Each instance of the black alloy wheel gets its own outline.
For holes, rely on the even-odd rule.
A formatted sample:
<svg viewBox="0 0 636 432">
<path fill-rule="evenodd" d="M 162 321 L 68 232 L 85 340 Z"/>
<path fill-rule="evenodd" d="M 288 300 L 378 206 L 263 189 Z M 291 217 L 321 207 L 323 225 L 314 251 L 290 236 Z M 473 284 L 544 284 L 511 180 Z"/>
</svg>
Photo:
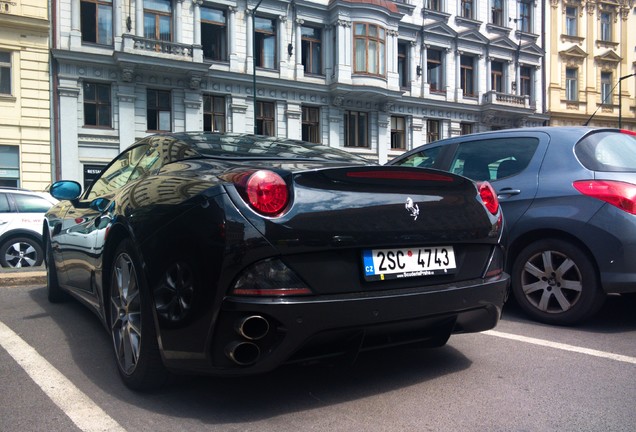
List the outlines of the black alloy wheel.
<svg viewBox="0 0 636 432">
<path fill-rule="evenodd" d="M 125 240 L 117 247 L 112 266 L 110 284 L 110 299 L 109 306 L 110 327 L 118 368 L 123 381 L 130 388 L 136 390 L 150 390 L 158 388 L 164 384 L 167 378 L 167 372 L 161 361 L 156 335 L 156 331 L 153 318 L 151 301 L 144 276 L 140 271 L 140 262 L 130 240 Z"/>
<path fill-rule="evenodd" d="M 6 240 L 0 247 L 0 266 L 12 268 L 24 268 L 36 266 L 40 266 L 43 261 L 43 251 L 38 241 L 28 237 L 16 237 Z"/>
<path fill-rule="evenodd" d="M 535 320 L 549 324 L 566 325 L 576 324 L 588 318 L 598 311 L 602 305 L 605 296 L 601 288 L 593 261 L 580 248 L 569 242 L 558 239 L 544 239 L 530 244 L 519 253 L 514 262 L 512 270 L 512 289 L 514 297 L 522 309 Z"/>
</svg>

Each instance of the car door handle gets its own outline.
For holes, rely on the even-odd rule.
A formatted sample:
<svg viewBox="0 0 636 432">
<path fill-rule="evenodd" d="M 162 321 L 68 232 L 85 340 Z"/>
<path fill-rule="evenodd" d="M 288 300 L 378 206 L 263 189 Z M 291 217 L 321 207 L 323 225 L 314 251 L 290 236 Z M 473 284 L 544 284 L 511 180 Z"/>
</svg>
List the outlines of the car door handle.
<svg viewBox="0 0 636 432">
<path fill-rule="evenodd" d="M 497 195 L 498 199 L 503 199 L 507 198 L 511 196 L 517 195 L 521 193 L 521 190 L 517 189 L 508 188 L 504 188 L 499 191 Z"/>
</svg>

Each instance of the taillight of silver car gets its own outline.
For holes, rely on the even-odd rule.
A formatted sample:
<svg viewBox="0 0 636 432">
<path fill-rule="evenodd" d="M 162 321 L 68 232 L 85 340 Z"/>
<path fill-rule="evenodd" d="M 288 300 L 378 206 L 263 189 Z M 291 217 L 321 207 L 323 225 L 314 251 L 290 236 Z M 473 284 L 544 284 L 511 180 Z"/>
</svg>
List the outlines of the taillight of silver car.
<svg viewBox="0 0 636 432">
<path fill-rule="evenodd" d="M 573 182 L 573 187 L 581 193 L 587 196 L 602 200 L 614 206 L 631 214 L 636 214 L 636 185 L 626 182 L 607 180 L 581 180 Z"/>
</svg>

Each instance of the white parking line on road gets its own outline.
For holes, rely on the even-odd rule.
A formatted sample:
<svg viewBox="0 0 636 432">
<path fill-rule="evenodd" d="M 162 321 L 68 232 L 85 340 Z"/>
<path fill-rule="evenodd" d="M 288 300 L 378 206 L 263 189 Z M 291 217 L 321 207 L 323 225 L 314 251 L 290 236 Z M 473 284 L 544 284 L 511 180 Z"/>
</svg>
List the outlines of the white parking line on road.
<svg viewBox="0 0 636 432">
<path fill-rule="evenodd" d="M 632 364 L 636 364 L 636 358 L 628 356 L 581 347 L 534 338 L 496 331 L 494 330 L 488 330 L 481 333 L 488 335 L 508 339 L 557 349 L 584 354 L 618 361 Z"/>
<path fill-rule="evenodd" d="M 96 431 L 111 432 L 126 431 L 116 421 L 107 414 L 45 359 L 33 348 L 2 322 L 0 322 L 0 344 L 27 373 L 31 378 L 45 393 L 82 431 L 91 432 Z"/>
</svg>

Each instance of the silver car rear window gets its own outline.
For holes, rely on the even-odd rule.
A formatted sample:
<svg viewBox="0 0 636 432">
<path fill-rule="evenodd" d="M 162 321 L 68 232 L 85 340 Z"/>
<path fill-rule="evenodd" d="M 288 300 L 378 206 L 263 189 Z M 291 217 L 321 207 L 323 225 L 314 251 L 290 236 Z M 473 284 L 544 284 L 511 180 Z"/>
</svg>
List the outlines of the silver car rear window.
<svg viewBox="0 0 636 432">
<path fill-rule="evenodd" d="M 606 131 L 588 135 L 575 146 L 575 154 L 583 165 L 587 168 L 594 171 L 609 172 L 636 172 L 636 136 L 631 135 L 614 131 Z"/>
</svg>

